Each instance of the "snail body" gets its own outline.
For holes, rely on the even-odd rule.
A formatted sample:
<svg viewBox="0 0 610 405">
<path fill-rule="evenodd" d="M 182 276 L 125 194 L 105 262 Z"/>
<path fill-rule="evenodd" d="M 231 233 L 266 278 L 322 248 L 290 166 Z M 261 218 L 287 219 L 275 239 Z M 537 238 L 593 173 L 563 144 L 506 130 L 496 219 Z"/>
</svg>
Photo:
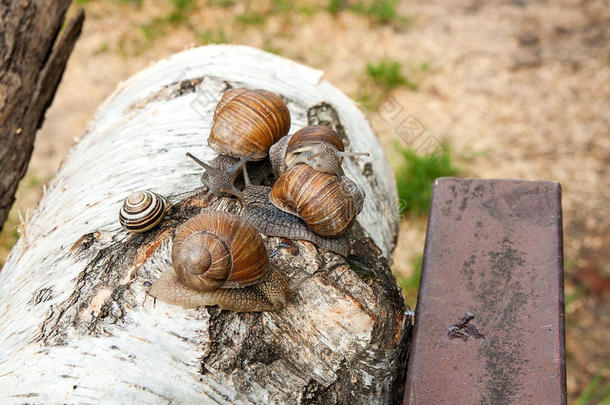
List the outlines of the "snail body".
<svg viewBox="0 0 610 405">
<path fill-rule="evenodd" d="M 128 196 L 124 201 L 119 213 L 119 221 L 122 227 L 126 230 L 133 233 L 139 233 L 147 231 L 151 229 L 157 225 L 165 215 L 169 209 L 171 205 L 166 198 L 156 193 L 149 191 L 139 191 Z"/>
<path fill-rule="evenodd" d="M 305 127 L 290 135 L 281 139 L 270 148 L 270 159 L 275 173 L 279 175 L 300 163 L 304 163 L 318 171 L 343 176 L 343 171 L 341 167 L 343 158 L 349 156 L 369 156 L 369 153 L 353 152 L 345 152 L 344 144 L 339 134 L 329 127 L 322 125 L 311 125 Z"/>
<path fill-rule="evenodd" d="M 316 234 L 327 237 L 336 237 L 344 234 L 350 228 L 363 205 L 364 193 L 355 183 L 346 177 L 340 177 L 326 173 L 319 172 L 304 164 L 298 164 L 281 175 L 274 185 L 269 195 L 270 202 L 281 210 L 299 216 Z"/>
<path fill-rule="evenodd" d="M 282 309 L 290 298 L 290 291 L 285 277 L 270 265 L 262 239 L 254 227 L 242 217 L 228 212 L 205 212 L 194 217 L 178 227 L 172 248 L 172 269 L 167 272 L 151 287 L 151 294 L 167 303 L 190 307 L 205 305 L 217 305 L 224 309 L 242 312 L 260 311 Z"/>
<path fill-rule="evenodd" d="M 204 162 L 188 152 L 185 154 L 192 159 L 198 164 L 206 169 L 201 178 L 202 183 L 215 195 L 222 196 L 239 195 L 240 191 L 236 188 L 235 183 L 241 172 L 240 168 L 243 162 L 236 158 L 224 155 L 219 155 L 209 162 Z"/>
<path fill-rule="evenodd" d="M 240 181 L 241 167 L 247 164 L 250 166 L 250 170 L 254 172 L 255 183 L 259 183 L 271 173 L 268 165 L 263 161 L 256 161 L 250 162 L 247 157 L 239 159 L 223 155 L 217 155 L 212 161 L 205 163 L 187 151 L 186 155 L 206 169 L 201 178 L 201 182 L 214 194 L 220 196 L 236 196 L 241 198 L 241 190 L 235 185 L 243 186 L 243 182 Z"/>
<path fill-rule="evenodd" d="M 249 156 L 251 160 L 259 160 L 265 158 L 270 147 L 282 137 L 287 134 L 290 128 L 290 116 L 288 108 L 285 103 L 278 95 L 265 90 L 229 89 L 223 96 L 217 105 L 214 114 L 213 123 L 208 140 L 209 146 L 217 152 L 221 154 L 238 158 Z"/>
</svg>

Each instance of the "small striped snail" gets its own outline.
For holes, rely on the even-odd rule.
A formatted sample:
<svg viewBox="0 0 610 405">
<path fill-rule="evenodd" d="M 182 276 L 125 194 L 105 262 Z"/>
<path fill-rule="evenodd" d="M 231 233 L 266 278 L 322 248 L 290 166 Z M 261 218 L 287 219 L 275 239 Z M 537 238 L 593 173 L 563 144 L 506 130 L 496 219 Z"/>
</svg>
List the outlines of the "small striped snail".
<svg viewBox="0 0 610 405">
<path fill-rule="evenodd" d="M 165 271 L 151 288 L 150 293 L 164 302 L 189 308 L 208 305 L 217 305 L 222 309 L 240 312 L 254 312 L 276 310 L 283 308 L 290 299 L 291 292 L 284 275 L 270 265 L 264 244 L 256 229 L 247 221 L 238 215 L 226 212 L 205 212 L 192 218 L 178 227 L 172 248 L 172 270 Z"/>
<path fill-rule="evenodd" d="M 231 89 L 224 94 L 215 109 L 212 126 L 208 140 L 208 145 L 220 155 L 207 163 L 200 160 L 189 153 L 186 154 L 207 170 L 202 177 L 202 181 L 215 195 L 240 195 L 234 184 L 241 173 L 240 168 L 243 163 L 240 159 L 255 161 L 263 159 L 267 156 L 269 148 L 282 137 L 288 133 L 290 126 L 290 115 L 287 106 L 279 96 L 271 92 L 264 90 Z M 267 173 L 261 173 L 262 178 Z"/>
<path fill-rule="evenodd" d="M 364 193 L 355 183 L 345 176 L 341 177 L 326 173 L 316 171 L 309 166 L 301 163 L 289 169 L 280 176 L 275 183 L 269 195 L 270 202 L 281 210 L 302 218 L 312 231 L 319 235 L 327 237 L 335 237 L 345 234 L 354 222 L 356 217 L 362 209 L 364 198 Z"/>
<path fill-rule="evenodd" d="M 277 176 L 300 163 L 305 163 L 317 171 L 327 173 L 343 176 L 343 171 L 341 167 L 342 161 L 344 157 L 353 156 L 369 156 L 369 153 L 361 152 L 345 152 L 343 141 L 338 133 L 329 127 L 322 125 L 311 125 L 303 128 L 292 134 L 281 139 L 271 147 L 269 153 L 274 172 Z"/>
<path fill-rule="evenodd" d="M 156 193 L 149 191 L 138 191 L 128 196 L 124 201 L 119 213 L 119 221 L 122 227 L 126 230 L 133 233 L 138 233 L 147 231 L 156 226 L 170 209 L 171 205 L 166 198 Z"/>
</svg>

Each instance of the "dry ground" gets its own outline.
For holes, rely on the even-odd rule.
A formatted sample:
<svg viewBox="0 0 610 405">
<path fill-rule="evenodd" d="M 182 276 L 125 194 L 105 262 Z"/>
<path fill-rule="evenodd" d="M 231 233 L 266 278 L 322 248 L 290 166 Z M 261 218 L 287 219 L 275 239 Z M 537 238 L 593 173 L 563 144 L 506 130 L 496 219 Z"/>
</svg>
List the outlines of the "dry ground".
<svg viewBox="0 0 610 405">
<path fill-rule="evenodd" d="M 118 83 L 153 62 L 189 46 L 215 42 L 231 42 L 262 48 L 326 71 L 324 77 L 353 98 L 362 97 L 362 83 L 366 83 L 366 64 L 386 59 L 400 61 L 403 73 L 417 88 L 399 87 L 387 94 L 377 110 L 366 111 L 394 166 L 400 163 L 394 144 L 402 141 L 394 129 L 403 117 L 412 116 L 423 126 L 425 139 L 448 142 L 465 177 L 544 179 L 560 181 L 563 189 L 566 271 L 568 374 L 569 397 L 579 403 L 602 403 L 598 393 L 603 386 L 610 391 L 610 218 L 608 210 L 610 149 L 610 5 L 604 0 L 513 1 L 443 0 L 400 2 L 385 23 L 362 7 L 354 11 L 355 2 L 330 2 L 344 6 L 334 15 L 327 11 L 328 2 L 239 2 L 224 0 L 197 2 L 160 0 L 128 1 L 94 0 L 84 3 L 88 19 L 38 139 L 28 173 L 21 185 L 17 202 L 0 240 L 0 265 L 16 237 L 17 213 L 34 209 L 44 184 L 54 175 L 74 139 L 82 134 L 98 105 L 108 96 Z M 425 227 L 425 220 L 409 218 L 402 223 L 394 269 L 398 276 L 407 277 L 414 271 L 411 264 L 422 252 Z M 398 106 L 402 112 L 390 118 L 388 111 Z M 182 13 L 174 14 L 179 3 L 188 4 Z M 605 393 L 605 404 L 610 403 L 610 392 Z M 423 151 L 424 145 L 407 145 Z M 409 294 L 406 301 L 414 303 L 415 297 Z"/>
</svg>

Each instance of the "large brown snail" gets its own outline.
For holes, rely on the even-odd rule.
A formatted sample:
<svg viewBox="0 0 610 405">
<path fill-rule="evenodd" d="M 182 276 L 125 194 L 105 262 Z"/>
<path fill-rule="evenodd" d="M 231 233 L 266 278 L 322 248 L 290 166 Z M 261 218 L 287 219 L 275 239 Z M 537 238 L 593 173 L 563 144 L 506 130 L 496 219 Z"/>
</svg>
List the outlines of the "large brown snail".
<svg viewBox="0 0 610 405">
<path fill-rule="evenodd" d="M 364 193 L 355 183 L 345 176 L 341 177 L 316 171 L 306 164 L 298 164 L 282 174 L 275 183 L 269 195 L 270 202 L 281 210 L 295 215 L 303 219 L 312 231 L 319 235 L 327 237 L 336 237 L 344 234 L 351 226 L 362 209 L 364 198 Z"/>
<path fill-rule="evenodd" d="M 303 128 L 292 134 L 281 139 L 271 147 L 269 153 L 274 172 L 277 176 L 300 163 L 304 163 L 316 170 L 321 172 L 333 174 L 340 176 L 344 175 L 341 165 L 344 157 L 353 156 L 369 156 L 369 153 L 357 152 L 345 152 L 344 144 L 339 134 L 329 127 L 322 125 L 311 125 Z"/>
<path fill-rule="evenodd" d="M 270 147 L 289 132 L 291 121 L 289 111 L 283 100 L 277 94 L 264 90 L 231 89 L 225 92 L 214 111 L 213 124 L 208 141 L 210 147 L 221 154 L 238 158 L 251 155 L 250 160 L 259 160 L 265 158 Z"/>
<path fill-rule="evenodd" d="M 269 148 L 288 132 L 290 127 L 290 116 L 288 108 L 282 99 L 274 93 L 264 90 L 230 89 L 223 95 L 214 112 L 213 123 L 208 140 L 208 145 L 220 155 L 207 163 L 200 160 L 189 153 L 186 154 L 207 170 L 202 177 L 202 181 L 215 195 L 238 195 L 239 190 L 233 185 L 241 173 L 240 166 L 244 163 L 239 160 L 246 158 L 254 161 L 263 159 L 267 156 Z"/>
<path fill-rule="evenodd" d="M 350 253 L 349 240 L 346 236 L 335 237 L 331 238 L 321 236 L 313 232 L 303 220 L 297 216 L 279 209 L 272 204 L 269 199 L 269 195 L 272 189 L 271 187 L 260 185 L 255 185 L 250 182 L 246 166 L 242 166 L 245 180 L 245 186 L 241 195 L 241 201 L 243 205 L 242 215 L 260 232 L 268 236 L 282 237 L 287 239 L 298 240 L 305 240 L 313 243 L 319 247 L 339 254 L 345 257 Z"/>
<path fill-rule="evenodd" d="M 264 244 L 256 229 L 247 221 L 238 215 L 226 212 L 205 212 L 192 218 L 178 227 L 172 248 L 172 270 L 164 272 L 151 288 L 150 294 L 165 302 L 189 308 L 207 305 L 217 305 L 223 309 L 241 312 L 252 312 L 282 309 L 290 298 L 290 289 L 284 275 L 270 265 Z"/>
<path fill-rule="evenodd" d="M 128 196 L 124 201 L 119 213 L 119 221 L 122 227 L 126 230 L 133 233 L 139 233 L 147 231 L 158 225 L 168 211 L 171 205 L 166 198 L 156 193 L 149 191 L 138 191 Z"/>
</svg>

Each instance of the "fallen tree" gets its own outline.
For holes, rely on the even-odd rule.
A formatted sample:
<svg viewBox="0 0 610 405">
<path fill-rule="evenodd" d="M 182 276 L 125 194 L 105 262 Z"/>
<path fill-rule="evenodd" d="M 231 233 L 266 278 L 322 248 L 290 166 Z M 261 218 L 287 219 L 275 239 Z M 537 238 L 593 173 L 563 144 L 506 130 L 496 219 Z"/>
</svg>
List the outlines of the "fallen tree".
<svg viewBox="0 0 610 405">
<path fill-rule="evenodd" d="M 252 48 L 232 46 L 209 46 L 178 53 L 129 79 L 103 104 L 82 139 L 73 148 L 17 243 L 0 275 L 0 390 L 10 402 L 62 403 L 85 402 L 189 403 L 200 402 L 241 403 L 388 403 L 401 402 L 411 319 L 388 265 L 397 232 L 396 194 L 392 172 L 368 123 L 350 99 L 321 78 L 321 72 Z M 176 226 L 203 210 L 241 211 L 240 203 L 234 198 L 217 198 L 201 188 L 201 168 L 184 156 L 187 150 L 208 160 L 215 155 L 206 144 L 213 110 L 224 91 L 231 87 L 265 88 L 283 96 L 292 117 L 291 132 L 309 123 L 325 123 L 342 132 L 351 143 L 350 150 L 370 151 L 370 160 L 345 160 L 343 169 L 368 195 L 351 238 L 350 254 L 346 258 L 317 248 L 312 243 L 269 237 L 264 239 L 272 263 L 286 274 L 295 293 L 283 311 L 257 313 L 234 313 L 211 307 L 185 309 L 155 300 L 147 292 L 162 272 L 170 266 L 171 239 Z M 168 197 L 173 206 L 159 227 L 143 234 L 128 234 L 120 228 L 117 217 L 123 199 L 134 190 L 150 189 Z"/>
</svg>

